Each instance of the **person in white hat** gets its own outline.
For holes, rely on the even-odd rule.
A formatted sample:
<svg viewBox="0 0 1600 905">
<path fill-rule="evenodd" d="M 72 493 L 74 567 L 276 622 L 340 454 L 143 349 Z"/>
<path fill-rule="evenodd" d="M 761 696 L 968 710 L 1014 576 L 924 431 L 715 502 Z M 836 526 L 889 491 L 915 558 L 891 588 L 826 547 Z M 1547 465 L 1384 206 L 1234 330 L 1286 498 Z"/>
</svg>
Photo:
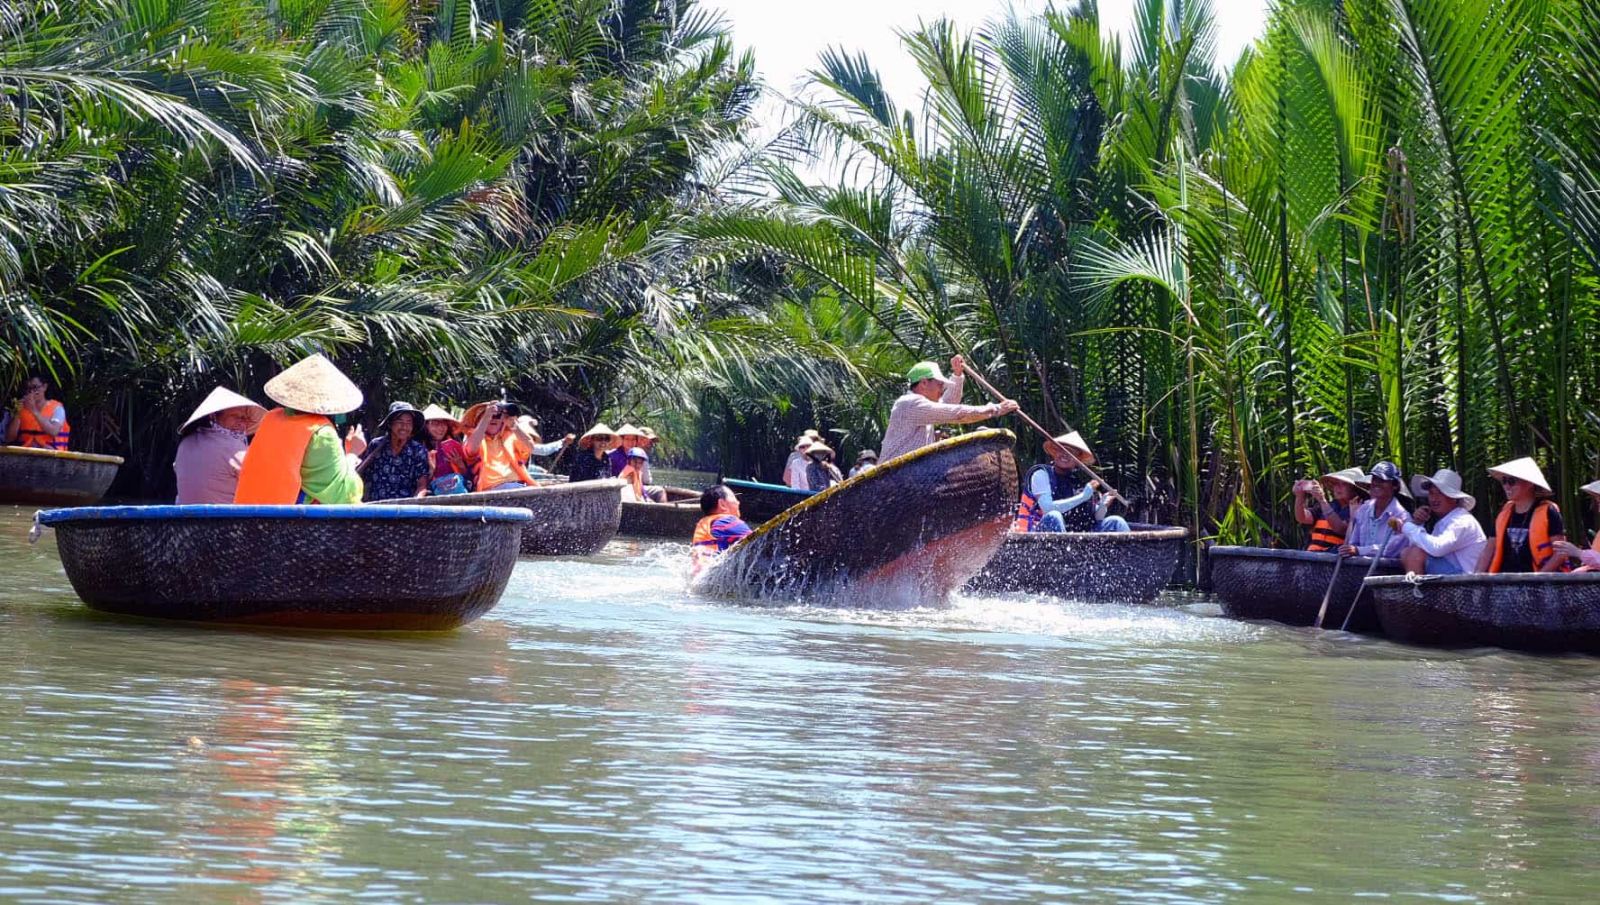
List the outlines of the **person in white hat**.
<svg viewBox="0 0 1600 905">
<path fill-rule="evenodd" d="M 616 432 L 603 422 L 598 422 L 577 440 L 579 451 L 575 456 L 570 469 L 569 478 L 571 482 L 604 479 L 612 476 L 609 465 L 609 454 L 616 441 Z"/>
<path fill-rule="evenodd" d="M 919 362 L 906 373 L 907 392 L 898 398 L 893 405 L 880 449 L 884 461 L 909 453 L 935 442 L 935 425 L 974 423 L 1013 413 L 1018 410 L 1017 402 L 1010 400 L 978 406 L 961 405 L 965 374 L 964 358 L 958 354 L 951 359 L 951 376 L 946 379 L 935 362 Z"/>
<path fill-rule="evenodd" d="M 609 454 L 610 471 L 612 476 L 620 476 L 622 472 L 628 465 L 632 450 L 645 448 L 646 442 L 641 429 L 630 423 L 626 423 L 621 427 L 617 429 L 617 443 L 614 449 Z"/>
<path fill-rule="evenodd" d="M 249 437 L 257 428 L 266 414 L 266 409 L 247 398 L 223 387 L 216 387 L 200 404 L 179 429 L 180 439 L 174 463 L 177 485 L 176 504 L 181 505 L 230 504 L 234 502 L 239 475 L 248 447 Z"/>
<path fill-rule="evenodd" d="M 436 404 L 428 404 L 421 413 L 434 449 L 430 453 L 431 470 L 428 488 L 429 495 L 454 495 L 470 492 L 472 484 L 472 470 L 467 460 L 464 447 L 458 438 L 461 431 L 460 421 L 449 411 Z"/>
<path fill-rule="evenodd" d="M 797 438 L 785 463 L 783 481 L 785 485 L 793 489 L 805 490 L 809 489 L 809 480 L 807 471 L 809 464 L 805 451 L 814 443 L 822 441 L 820 434 L 814 430 L 808 430 Z"/>
<path fill-rule="evenodd" d="M 1549 498 L 1553 493 L 1537 462 L 1530 457 L 1522 457 L 1489 469 L 1489 475 L 1497 478 L 1508 499 L 1497 516 L 1491 543 L 1486 545 L 1475 571 L 1497 574 L 1559 571 L 1567 564 L 1566 558 L 1556 555 L 1555 545 L 1566 541 L 1564 522 L 1558 507 Z"/>
<path fill-rule="evenodd" d="M 618 477 L 626 483 L 622 490 L 622 498 L 624 502 L 666 502 L 664 491 L 657 493 L 658 488 L 647 488 L 644 484 L 643 475 L 649 460 L 648 452 L 641 447 L 635 447 L 627 451 L 626 458 L 627 463 Z"/>
<path fill-rule="evenodd" d="M 1311 527 L 1311 538 L 1306 550 L 1310 552 L 1335 552 L 1343 543 L 1348 530 L 1351 512 L 1367 495 L 1365 484 L 1366 474 L 1359 468 L 1352 467 L 1326 474 L 1317 480 L 1303 479 L 1294 485 L 1294 514 L 1297 522 Z"/>
<path fill-rule="evenodd" d="M 849 473 L 849 477 L 853 478 L 877 467 L 878 455 L 875 451 L 869 449 L 859 452 L 856 462 Z"/>
<path fill-rule="evenodd" d="M 1580 564 L 1574 571 L 1581 572 L 1600 571 L 1600 533 L 1597 533 L 1590 548 L 1581 548 L 1566 540 L 1553 544 L 1557 555 L 1567 558 L 1570 563 L 1574 561 Z M 1600 481 L 1594 481 L 1579 488 L 1589 496 L 1597 513 L 1600 513 Z"/>
<path fill-rule="evenodd" d="M 1448 468 L 1439 470 L 1431 477 L 1413 475 L 1410 484 L 1414 497 L 1428 501 L 1414 511 L 1409 520 L 1391 519 L 1390 528 L 1402 532 L 1408 545 L 1400 553 L 1401 562 L 1408 572 L 1420 574 L 1468 574 L 1474 571 L 1488 541 L 1481 524 L 1470 514 L 1477 502 L 1472 495 L 1463 491 L 1461 475 Z M 1438 519 L 1431 532 L 1426 527 L 1428 521 Z"/>
<path fill-rule="evenodd" d="M 322 354 L 312 354 L 268 381 L 264 388 L 266 395 L 281 406 L 268 412 L 258 428 L 242 466 L 234 502 L 241 504 L 293 504 L 298 503 L 347 504 L 360 502 L 364 484 L 355 469 L 368 444 L 359 426 L 353 426 L 341 445 L 335 422 L 362 405 L 363 392 Z"/>
<path fill-rule="evenodd" d="M 1036 465 L 1025 475 L 1013 530 L 1021 532 L 1128 532 L 1131 528 L 1123 517 L 1106 515 L 1109 504 L 1098 480 L 1087 479 L 1078 465 L 1091 465 L 1096 459 L 1079 432 L 1073 431 L 1045 442 L 1044 450 L 1049 462 Z"/>
<path fill-rule="evenodd" d="M 833 461 L 834 451 L 823 442 L 817 440 L 804 451 L 809 462 L 807 468 L 807 489 L 817 493 L 827 489 L 843 481 L 843 476 Z"/>
</svg>

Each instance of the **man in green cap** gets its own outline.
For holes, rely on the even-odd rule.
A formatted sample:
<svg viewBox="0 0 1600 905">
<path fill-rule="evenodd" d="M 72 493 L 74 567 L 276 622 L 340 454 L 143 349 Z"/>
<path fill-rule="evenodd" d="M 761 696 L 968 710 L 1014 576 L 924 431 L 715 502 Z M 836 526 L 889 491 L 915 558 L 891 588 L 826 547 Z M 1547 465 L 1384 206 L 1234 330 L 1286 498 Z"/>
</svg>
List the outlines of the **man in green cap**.
<svg viewBox="0 0 1600 905">
<path fill-rule="evenodd" d="M 960 405 L 964 384 L 965 368 L 963 356 L 957 355 L 951 359 L 951 377 L 945 378 L 936 362 L 920 362 L 907 372 L 908 392 L 897 399 L 893 405 L 881 448 L 882 462 L 911 452 L 935 442 L 934 427 L 943 424 L 968 424 L 1010 414 L 1018 410 L 1018 404 L 1010 400 L 978 406 Z"/>
</svg>

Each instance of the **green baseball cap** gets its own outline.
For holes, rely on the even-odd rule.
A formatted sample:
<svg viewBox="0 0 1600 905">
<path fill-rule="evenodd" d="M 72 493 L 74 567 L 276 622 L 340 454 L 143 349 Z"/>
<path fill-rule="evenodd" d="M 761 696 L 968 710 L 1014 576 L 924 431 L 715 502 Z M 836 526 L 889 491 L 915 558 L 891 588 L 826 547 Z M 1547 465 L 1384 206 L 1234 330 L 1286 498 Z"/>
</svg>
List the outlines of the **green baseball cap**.
<svg viewBox="0 0 1600 905">
<path fill-rule="evenodd" d="M 943 383 L 947 381 L 938 364 L 930 361 L 916 363 L 906 374 L 906 380 L 908 384 L 914 385 L 922 380 L 933 379 Z"/>
</svg>

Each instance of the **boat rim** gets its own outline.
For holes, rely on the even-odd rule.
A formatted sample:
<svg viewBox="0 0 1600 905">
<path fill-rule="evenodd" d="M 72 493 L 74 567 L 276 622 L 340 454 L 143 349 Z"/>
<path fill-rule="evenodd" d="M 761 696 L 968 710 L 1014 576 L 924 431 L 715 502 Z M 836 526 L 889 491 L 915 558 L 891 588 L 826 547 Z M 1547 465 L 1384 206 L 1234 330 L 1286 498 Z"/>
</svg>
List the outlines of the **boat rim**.
<svg viewBox="0 0 1600 905">
<path fill-rule="evenodd" d="M 1480 584 L 1497 585 L 1570 584 L 1582 584 L 1600 582 L 1600 572 L 1582 573 L 1558 573 L 1479 573 L 1459 575 L 1407 575 L 1375 576 L 1365 580 L 1371 586 L 1395 586 L 1411 584 L 1422 586 L 1456 586 Z"/>
<path fill-rule="evenodd" d="M 253 505 L 208 504 L 202 505 L 115 506 L 76 507 L 41 510 L 35 516 L 40 525 L 55 526 L 76 522 L 117 522 L 246 519 L 309 521 L 378 521 L 443 520 L 526 523 L 532 521 L 534 515 L 526 508 L 469 506 L 455 507 L 423 507 L 399 504 L 291 505 Z"/>
<path fill-rule="evenodd" d="M 1180 540 L 1189 538 L 1189 529 L 1179 526 L 1157 526 L 1149 528 L 1132 527 L 1129 532 L 1027 532 L 1013 531 L 1007 535 L 1007 542 L 1042 543 L 1063 539 L 1083 540 L 1087 539 L 1104 540 L 1111 543 L 1126 543 L 1138 541 L 1163 540 Z"/>
<path fill-rule="evenodd" d="M 787 494 L 803 498 L 809 498 L 819 492 L 806 490 L 787 486 L 743 479 L 729 479 L 722 480 L 723 484 L 735 489 L 754 489 Z"/>
<path fill-rule="evenodd" d="M 1207 556 L 1221 556 L 1225 558 L 1253 558 L 1307 562 L 1326 563 L 1336 561 L 1340 554 L 1329 552 L 1317 552 L 1304 550 L 1260 547 L 1229 545 L 1215 545 L 1207 548 Z M 1359 556 L 1346 557 L 1347 564 L 1370 565 L 1373 557 Z M 1390 557 L 1382 561 L 1398 565 L 1399 559 Z"/>
<path fill-rule="evenodd" d="M 524 496 L 533 497 L 557 496 L 622 488 L 626 483 L 616 478 L 607 478 L 588 481 L 543 484 L 502 490 L 476 491 L 464 494 L 432 495 L 421 499 L 456 500 L 464 497 L 478 499 L 501 498 L 509 500 L 519 499 Z M 365 505 L 415 505 L 418 498 L 392 498 Z M 455 503 L 456 508 L 472 508 L 465 504 Z M 490 506 L 478 508 L 500 508 Z"/>
<path fill-rule="evenodd" d="M 14 446 L 0 446 L 0 455 L 57 459 L 62 460 L 122 465 L 125 461 L 122 457 L 65 450 L 56 450 Z"/>
</svg>

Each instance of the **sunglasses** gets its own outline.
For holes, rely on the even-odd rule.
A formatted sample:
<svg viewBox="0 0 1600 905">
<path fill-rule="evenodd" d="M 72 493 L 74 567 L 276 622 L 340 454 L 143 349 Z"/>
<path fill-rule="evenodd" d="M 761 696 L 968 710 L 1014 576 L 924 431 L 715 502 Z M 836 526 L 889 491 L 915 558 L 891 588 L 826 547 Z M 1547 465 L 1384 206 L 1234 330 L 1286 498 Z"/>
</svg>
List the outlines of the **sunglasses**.
<svg viewBox="0 0 1600 905">
<path fill-rule="evenodd" d="M 1423 481 L 1418 485 L 1423 492 L 1428 492 L 1435 489 L 1435 485 L 1430 481 Z"/>
<path fill-rule="evenodd" d="M 1521 479 L 1510 476 L 1501 476 L 1500 481 L 1501 485 L 1508 488 L 1516 486 L 1522 482 Z"/>
</svg>

